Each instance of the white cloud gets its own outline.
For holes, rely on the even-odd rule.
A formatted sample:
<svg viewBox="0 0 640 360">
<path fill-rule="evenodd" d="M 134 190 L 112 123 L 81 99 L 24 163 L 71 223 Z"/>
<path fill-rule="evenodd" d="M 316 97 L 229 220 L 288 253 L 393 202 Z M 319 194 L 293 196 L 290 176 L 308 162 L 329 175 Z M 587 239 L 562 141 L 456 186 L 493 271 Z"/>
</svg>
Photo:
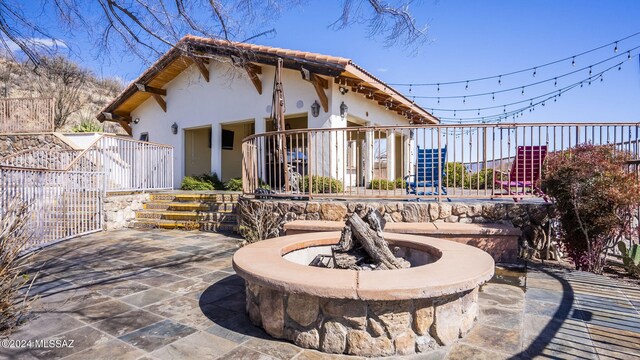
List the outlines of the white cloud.
<svg viewBox="0 0 640 360">
<path fill-rule="evenodd" d="M 380 68 L 376 69 L 378 72 L 382 72 L 383 73 L 388 71 L 388 69 L 386 68 Z"/>
<path fill-rule="evenodd" d="M 69 48 L 62 40 L 51 39 L 47 38 L 28 38 L 30 39 L 25 39 L 27 43 L 41 47 L 56 48 Z M 14 42 L 10 40 L 7 40 L 6 43 L 9 50 L 13 52 L 20 50 L 20 47 Z"/>
</svg>

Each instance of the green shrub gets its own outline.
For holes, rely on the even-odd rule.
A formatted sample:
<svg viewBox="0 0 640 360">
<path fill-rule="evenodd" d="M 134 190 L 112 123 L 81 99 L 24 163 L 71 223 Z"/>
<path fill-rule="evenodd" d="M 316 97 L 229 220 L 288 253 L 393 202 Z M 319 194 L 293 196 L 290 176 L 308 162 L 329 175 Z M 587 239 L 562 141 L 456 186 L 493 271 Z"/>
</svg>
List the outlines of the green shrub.
<svg viewBox="0 0 640 360">
<path fill-rule="evenodd" d="M 442 180 L 444 186 L 449 187 L 460 187 L 465 188 L 468 184 L 470 175 L 466 168 L 462 163 L 454 162 L 450 162 L 446 164 L 445 176 Z M 464 179 L 462 178 L 464 174 Z"/>
<path fill-rule="evenodd" d="M 85 133 L 98 132 L 102 132 L 103 130 L 101 125 L 91 120 L 82 120 L 79 124 L 75 125 L 72 127 L 71 131 L 75 133 Z"/>
<path fill-rule="evenodd" d="M 233 178 L 225 183 L 225 189 L 229 191 L 242 191 L 243 189 L 243 183 L 241 178 Z"/>
<path fill-rule="evenodd" d="M 213 186 L 215 190 L 225 190 L 225 185 L 220 179 L 217 174 L 217 173 L 214 172 L 210 174 L 203 174 L 197 177 L 198 178 L 203 181 L 209 182 Z"/>
<path fill-rule="evenodd" d="M 181 188 L 183 190 L 215 190 L 214 186 L 210 182 L 202 180 L 198 177 L 187 176 L 182 179 Z"/>
<path fill-rule="evenodd" d="M 401 189 L 405 187 L 405 181 L 401 178 L 395 180 L 377 179 L 372 179 L 367 188 L 377 190 L 388 190 Z"/>
<path fill-rule="evenodd" d="M 333 179 L 329 177 L 319 176 L 311 176 L 311 189 L 313 193 L 338 193 L 343 191 L 343 183 L 337 179 Z M 300 189 L 304 192 L 308 192 L 309 190 L 310 181 L 309 176 L 304 176 L 301 180 Z"/>
<path fill-rule="evenodd" d="M 618 244 L 618 248 L 621 254 L 624 266 L 627 271 L 630 275 L 640 277 L 640 244 L 633 244 L 628 250 L 624 241 L 620 241 Z"/>
<path fill-rule="evenodd" d="M 560 224 L 559 237 L 569 256 L 574 262 L 577 269 L 598 273 L 602 272 L 607 250 L 612 249 L 621 239 L 632 237 L 637 230 L 633 225 L 634 215 L 640 205 L 640 187 L 634 174 L 625 171 L 625 163 L 632 156 L 611 146 L 580 145 L 570 151 L 561 153 L 550 154 L 547 158 L 547 167 L 543 175 L 542 186 L 544 191 L 554 199 Z"/>
<path fill-rule="evenodd" d="M 476 173 L 470 174 L 468 184 L 468 189 L 492 189 L 494 180 L 494 169 L 483 169 Z"/>
<path fill-rule="evenodd" d="M 372 179 L 367 188 L 377 190 L 391 190 L 395 189 L 396 186 L 395 181 L 391 180 L 381 179 Z"/>
<path fill-rule="evenodd" d="M 197 176 L 188 176 L 183 179 L 181 186 L 181 190 L 226 190 L 226 186 L 219 178 L 215 172 L 211 174 L 204 174 Z"/>
</svg>

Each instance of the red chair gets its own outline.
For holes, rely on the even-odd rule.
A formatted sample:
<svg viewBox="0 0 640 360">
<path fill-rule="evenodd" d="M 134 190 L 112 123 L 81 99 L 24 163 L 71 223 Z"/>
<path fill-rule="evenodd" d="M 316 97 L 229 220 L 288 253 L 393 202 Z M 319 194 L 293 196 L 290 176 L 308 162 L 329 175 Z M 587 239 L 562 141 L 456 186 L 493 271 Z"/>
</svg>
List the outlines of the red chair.
<svg viewBox="0 0 640 360">
<path fill-rule="evenodd" d="M 507 191 L 507 195 L 524 195 L 528 192 L 547 198 L 537 184 L 542 172 L 542 167 L 547 154 L 547 146 L 517 146 L 517 155 L 510 171 L 507 174 L 496 170 L 496 174 L 495 184 L 502 189 Z M 518 201 L 518 197 L 514 197 L 514 201 Z M 508 180 L 502 180 L 508 175 Z"/>
</svg>

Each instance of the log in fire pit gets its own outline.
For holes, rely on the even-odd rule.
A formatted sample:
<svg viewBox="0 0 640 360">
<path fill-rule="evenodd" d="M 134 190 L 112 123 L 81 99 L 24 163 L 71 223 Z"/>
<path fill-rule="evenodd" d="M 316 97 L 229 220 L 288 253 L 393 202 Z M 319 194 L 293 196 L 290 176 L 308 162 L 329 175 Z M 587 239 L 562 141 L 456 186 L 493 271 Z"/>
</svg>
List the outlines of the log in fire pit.
<svg viewBox="0 0 640 360">
<path fill-rule="evenodd" d="M 403 234 L 383 234 L 384 220 L 372 209 L 367 209 L 362 216 L 353 215 L 348 219 L 342 232 L 324 232 L 287 236 L 251 244 L 237 251 L 233 259 L 234 270 L 246 281 L 247 311 L 251 321 L 273 337 L 292 341 L 299 346 L 329 353 L 342 353 L 361 356 L 403 355 L 430 351 L 453 343 L 468 333 L 474 325 L 478 310 L 477 303 L 478 287 L 493 276 L 494 262 L 490 255 L 476 248 L 447 240 Z"/>
</svg>

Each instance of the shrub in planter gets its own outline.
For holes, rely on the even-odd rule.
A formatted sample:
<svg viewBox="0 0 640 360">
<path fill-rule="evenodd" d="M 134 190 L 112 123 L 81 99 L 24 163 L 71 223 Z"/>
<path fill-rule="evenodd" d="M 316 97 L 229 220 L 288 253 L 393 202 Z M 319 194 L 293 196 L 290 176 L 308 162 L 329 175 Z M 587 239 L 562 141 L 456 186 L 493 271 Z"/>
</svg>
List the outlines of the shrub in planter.
<svg viewBox="0 0 640 360">
<path fill-rule="evenodd" d="M 450 162 L 446 164 L 446 169 L 444 178 L 442 180 L 444 187 L 460 187 L 465 188 L 468 184 L 470 175 L 466 168 L 462 163 L 454 162 Z M 437 173 L 433 175 L 437 177 Z"/>
<path fill-rule="evenodd" d="M 304 176 L 301 180 L 300 189 L 304 192 L 309 192 L 309 187 L 311 184 L 311 189 L 313 193 L 337 193 L 343 191 L 343 185 L 341 181 L 329 177 L 319 176 L 312 176 L 311 179 L 307 176 Z"/>
<path fill-rule="evenodd" d="M 640 204 L 640 188 L 634 174 L 625 171 L 625 163 L 632 157 L 629 153 L 618 151 L 611 146 L 596 146 L 587 144 L 578 146 L 570 152 L 551 154 L 547 157 L 547 168 L 543 175 L 542 186 L 544 191 L 555 200 L 557 214 L 560 223 L 559 236 L 568 253 L 578 269 L 597 273 L 601 273 L 604 265 L 606 252 L 614 247 L 619 241 L 632 235 L 635 230 L 633 223 L 633 215 Z"/>
<path fill-rule="evenodd" d="M 472 174 L 469 176 L 468 185 L 469 189 L 492 189 L 494 180 L 494 169 L 483 169 L 478 172 Z"/>
<path fill-rule="evenodd" d="M 210 182 L 202 180 L 198 177 L 187 176 L 182 179 L 181 188 L 183 190 L 215 190 L 214 186 Z"/>
<path fill-rule="evenodd" d="M 372 179 L 368 187 L 369 189 L 380 190 L 392 190 L 396 188 L 396 182 L 392 180 L 380 179 Z"/>
<path fill-rule="evenodd" d="M 399 178 L 394 182 L 396 183 L 395 185 L 397 189 L 404 189 L 406 186 L 406 182 L 403 178 Z"/>
<path fill-rule="evenodd" d="M 225 189 L 229 191 L 241 191 L 243 190 L 243 186 L 242 179 L 240 178 L 235 178 L 230 180 L 225 183 Z"/>
</svg>

